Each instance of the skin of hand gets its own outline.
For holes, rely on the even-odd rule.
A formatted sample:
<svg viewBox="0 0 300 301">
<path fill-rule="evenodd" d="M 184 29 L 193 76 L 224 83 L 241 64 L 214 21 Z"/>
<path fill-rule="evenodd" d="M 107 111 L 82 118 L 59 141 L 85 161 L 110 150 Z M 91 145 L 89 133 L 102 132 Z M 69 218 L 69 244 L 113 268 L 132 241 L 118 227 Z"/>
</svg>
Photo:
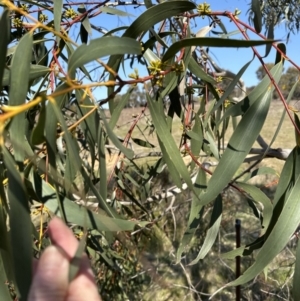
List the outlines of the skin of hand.
<svg viewBox="0 0 300 301">
<path fill-rule="evenodd" d="M 70 262 L 74 256 L 78 247 L 79 243 L 70 229 L 66 226 L 62 220 L 58 218 L 54 218 L 49 224 L 48 232 L 52 242 L 52 245 L 46 248 L 41 257 L 34 265 L 33 274 L 33 278 L 29 294 L 28 301 L 84 301 L 86 300 L 101 301 L 90 265 L 86 254 L 84 254 L 81 260 L 79 270 L 77 276 L 69 283 L 68 279 Z"/>
</svg>

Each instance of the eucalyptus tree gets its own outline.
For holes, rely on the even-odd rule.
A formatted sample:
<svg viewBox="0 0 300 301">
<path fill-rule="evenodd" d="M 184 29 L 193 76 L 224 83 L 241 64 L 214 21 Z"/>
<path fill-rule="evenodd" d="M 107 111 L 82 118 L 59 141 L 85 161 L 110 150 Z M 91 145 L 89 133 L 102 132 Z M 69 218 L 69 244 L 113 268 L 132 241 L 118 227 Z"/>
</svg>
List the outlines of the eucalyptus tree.
<svg viewBox="0 0 300 301">
<path fill-rule="evenodd" d="M 259 34 L 262 28 L 261 8 L 254 0 L 251 5 L 254 28 L 239 19 L 239 10 L 232 12 L 212 11 L 208 3 L 197 4 L 186 0 L 166 1 L 161 3 L 143 2 L 119 2 L 15 1 L 1 0 L 3 9 L 0 21 L 1 158 L 0 189 L 1 231 L 0 274 L 1 300 L 26 299 L 32 276 L 32 256 L 39 257 L 40 253 L 49 243 L 46 232 L 48 220 L 55 214 L 71 225 L 75 235 L 81 240 L 78 256 L 85 250 L 91 260 L 103 300 L 165 300 L 165 288 L 169 298 L 201 300 L 201 294 L 223 293 L 216 288 L 225 289 L 232 295 L 232 287 L 247 283 L 262 272 L 296 234 L 300 213 L 298 204 L 299 186 L 299 121 L 296 113 L 289 111 L 288 102 L 299 81 L 297 77 L 286 100 L 278 84 L 283 72 L 283 62 L 288 60 L 284 44 L 274 44 L 271 25 L 268 30 L 269 39 Z M 232 191 L 245 196 L 255 222 L 256 235 L 236 250 L 233 245 L 216 248 L 221 239 L 225 212 L 231 208 L 226 198 Z M 242 77 L 253 59 L 252 55 L 237 74 L 223 68 L 212 59 L 210 52 L 211 47 L 251 48 L 267 73 L 248 95 Z M 201 279 L 203 286 L 197 287 L 199 270 L 216 249 L 223 262 L 241 256 L 255 259 L 243 275 L 234 281 L 233 275 L 212 287 L 209 279 Z M 249 180 L 260 174 L 276 172 L 259 165 L 268 156 L 286 160 L 273 201 Z M 260 135 L 270 107 L 273 90 L 276 90 L 286 110 L 270 143 Z M 284 115 L 288 114 L 295 128 L 295 149 L 285 153 L 271 147 L 280 129 Z M 137 86 L 143 84 L 146 102 L 137 112 L 125 111 Z M 107 20 L 115 15 L 131 19 L 129 24 L 109 29 Z M 273 47 L 277 50 L 273 68 L 269 71 L 263 59 Z M 240 33 L 240 39 L 233 39 L 225 23 L 232 22 Z M 169 277 L 157 277 L 154 260 L 158 260 Z M 123 8 L 130 5 L 135 8 L 138 15 L 134 17 Z M 299 299 L 299 286 L 295 285 L 293 291 L 295 301 Z M 257 33 L 257 39 L 249 39 L 246 29 Z M 294 283 L 299 282 L 299 269 L 295 269 Z M 194 20 L 202 24 L 201 28 L 193 29 Z M 153 182 L 161 186 L 155 194 Z M 120 131 L 120 124 L 128 124 L 124 131 Z M 257 139 L 260 150 L 252 148 Z M 167 175 L 174 187 L 164 189 L 170 182 Z M 238 214 L 243 210 L 235 203 Z M 224 77 L 231 82 L 222 85 Z M 76 263 L 71 272 L 76 274 Z M 199 104 L 193 101 L 196 94 Z M 298 71 L 297 63 L 291 62 Z"/>
</svg>

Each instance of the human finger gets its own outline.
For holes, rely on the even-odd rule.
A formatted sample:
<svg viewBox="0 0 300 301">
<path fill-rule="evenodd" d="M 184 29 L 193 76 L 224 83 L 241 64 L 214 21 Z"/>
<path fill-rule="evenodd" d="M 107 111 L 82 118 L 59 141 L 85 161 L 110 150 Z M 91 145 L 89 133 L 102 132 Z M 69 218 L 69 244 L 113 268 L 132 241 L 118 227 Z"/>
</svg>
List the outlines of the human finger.
<svg viewBox="0 0 300 301">
<path fill-rule="evenodd" d="M 28 298 L 29 301 L 64 301 L 67 294 L 69 283 L 68 284 L 69 261 L 65 253 L 61 251 L 59 247 L 53 246 L 49 246 L 43 253 L 36 267 Z"/>
<path fill-rule="evenodd" d="M 99 295 L 97 287 L 95 282 L 93 273 L 88 260 L 86 256 L 85 258 L 82 259 L 79 271 L 77 275 L 71 283 L 70 282 L 69 288 L 69 292 L 67 298 L 68 301 L 79 301 L 86 300 L 101 301 L 101 297 Z"/>
<path fill-rule="evenodd" d="M 85 253 L 80 260 L 80 267 L 76 277 L 70 284 L 69 289 L 69 296 L 66 300 L 79 300 L 77 301 L 86 300 L 101 300 L 94 280 L 94 276 L 90 266 L 90 263 Z M 62 248 L 71 259 L 73 258 L 77 250 L 79 244 L 72 232 L 63 222 L 63 221 L 55 217 L 49 224 L 48 230 L 52 243 Z"/>
<path fill-rule="evenodd" d="M 79 243 L 76 238 L 75 238 L 73 233 L 65 224 L 62 220 L 56 217 L 54 217 L 50 222 L 48 228 L 48 233 L 50 237 L 52 244 L 57 246 L 64 250 L 69 257 L 73 258 L 77 250 Z"/>
</svg>

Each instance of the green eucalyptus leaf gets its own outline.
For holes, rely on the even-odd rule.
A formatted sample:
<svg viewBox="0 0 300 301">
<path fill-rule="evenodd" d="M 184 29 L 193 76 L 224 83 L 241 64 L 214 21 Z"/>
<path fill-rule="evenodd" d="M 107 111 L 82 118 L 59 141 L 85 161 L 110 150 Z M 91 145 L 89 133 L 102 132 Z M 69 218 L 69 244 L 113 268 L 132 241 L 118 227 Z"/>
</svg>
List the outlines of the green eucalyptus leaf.
<svg viewBox="0 0 300 301">
<path fill-rule="evenodd" d="M 189 216 L 188 226 L 180 243 L 176 256 L 176 261 L 177 263 L 181 262 L 182 252 L 188 252 L 191 246 L 191 242 L 200 223 L 203 215 L 204 208 L 199 200 L 205 191 L 207 187 L 207 180 L 205 171 L 203 169 L 199 169 L 194 185 L 195 194 L 192 197 L 192 203 L 190 211 Z"/>
<path fill-rule="evenodd" d="M 131 14 L 121 10 L 107 6 L 102 6 L 101 8 L 100 6 L 100 11 L 106 13 L 119 16 L 122 17 L 133 17 L 135 16 Z"/>
<path fill-rule="evenodd" d="M 123 95 L 121 100 L 117 105 L 109 121 L 109 125 L 111 128 L 113 130 L 116 124 L 119 119 L 120 115 L 122 111 L 125 107 L 129 100 L 131 95 L 131 92 L 135 89 L 131 88 L 127 91 L 127 93 Z"/>
<path fill-rule="evenodd" d="M 273 211 L 273 206 L 270 199 L 258 188 L 252 185 L 244 183 L 238 183 L 237 186 L 239 187 L 247 193 L 256 203 L 260 203 L 262 206 L 262 210 L 263 214 L 262 219 L 263 217 L 262 225 L 262 229 L 261 234 L 264 234 L 268 227 L 272 217 Z"/>
<path fill-rule="evenodd" d="M 123 37 L 114 37 L 103 37 L 92 40 L 88 46 L 84 44 L 78 47 L 70 57 L 69 61 L 68 70 L 70 77 L 74 79 L 76 68 L 80 67 L 87 63 L 104 56 L 120 54 L 141 54 L 141 48 L 140 43 L 132 39 Z"/>
<path fill-rule="evenodd" d="M 186 11 L 190 11 L 196 7 L 195 4 L 189 1 L 181 0 L 177 0 L 171 1 L 164 2 L 154 6 L 149 7 L 146 11 L 139 16 L 127 29 L 123 35 L 123 37 L 130 37 L 136 39 L 142 32 L 147 31 L 153 26 L 158 23 L 173 16 L 175 16 Z M 117 72 L 121 63 L 122 57 L 123 56 L 118 55 L 110 57 L 108 64 L 111 68 Z M 111 101 L 109 104 L 110 112 L 112 113 L 114 109 L 114 105 Z M 108 96 L 113 92 L 113 88 L 108 88 Z M 113 79 L 112 74 L 109 79 Z"/>
<path fill-rule="evenodd" d="M 260 1 L 258 0 L 252 0 L 251 3 L 251 9 L 254 15 L 254 16 L 253 20 L 255 29 L 257 33 L 260 33 L 262 28 L 262 13 L 260 7 Z"/>
<path fill-rule="evenodd" d="M 33 38 L 31 33 L 26 33 L 21 39 L 18 45 L 12 60 L 10 78 L 9 101 L 8 105 L 13 106 L 19 106 L 25 104 L 27 94 L 29 77 L 28 70 L 30 68 L 30 64 L 32 53 L 32 48 Z M 25 142 L 26 123 L 25 122 L 25 111 L 15 116 L 11 121 L 9 131 L 12 144 L 13 144 L 14 150 L 15 159 L 20 162 L 23 162 L 25 158 L 25 152 L 23 146 Z"/>
<path fill-rule="evenodd" d="M 208 230 L 207 231 L 204 242 L 202 246 L 200 251 L 197 256 L 189 265 L 193 265 L 205 257 L 212 247 L 216 239 L 219 232 L 219 230 L 222 218 L 222 198 L 220 194 L 215 201 Z"/>
<path fill-rule="evenodd" d="M 106 120 L 106 116 L 103 110 L 104 109 L 99 109 L 98 111 L 101 117 L 105 128 L 108 136 L 108 138 L 110 138 L 112 142 L 128 159 L 132 159 L 133 157 L 133 152 L 132 150 L 125 147 L 120 141 L 113 131 L 113 130 L 110 125 Z"/>
<path fill-rule="evenodd" d="M 273 19 L 270 20 L 272 21 L 268 24 L 268 28 L 267 39 L 272 40 L 274 39 L 274 26 Z M 264 58 L 265 56 L 266 58 L 269 54 L 272 48 L 272 45 L 270 44 L 266 44 L 266 49 Z"/>
<path fill-rule="evenodd" d="M 281 63 L 284 64 L 284 58 L 282 54 L 278 51 L 276 51 L 276 54 L 275 65 L 279 63 L 279 62 L 283 62 Z M 278 43 L 277 46 L 278 49 L 282 51 L 285 56 L 286 54 L 286 47 L 284 43 Z"/>
<path fill-rule="evenodd" d="M 279 254 L 286 245 L 295 231 L 299 224 L 300 218 L 300 207 L 298 202 L 300 190 L 300 174 L 295 181 L 293 188 L 292 188 L 279 217 L 271 232 L 267 238 L 264 244 L 261 248 L 256 257 L 254 264 L 244 272 L 242 276 L 235 280 L 229 283 L 227 286 L 234 286 L 243 284 L 251 280 L 257 275 L 262 272 L 265 267 L 272 261 L 277 254 Z M 295 164 L 300 164 L 299 158 L 300 158 L 298 150 Z"/>
<path fill-rule="evenodd" d="M 266 75 L 260 83 L 250 92 L 248 96 L 244 98 L 244 99 L 233 106 L 229 107 L 225 112 L 221 119 L 219 120 L 219 124 L 225 119 L 229 117 L 230 116 L 238 116 L 243 115 L 256 100 L 263 95 L 264 95 L 269 88 L 271 83 L 270 78 Z M 276 65 L 270 70 L 270 72 L 274 79 L 276 83 L 278 83 L 282 75 L 283 70 L 283 66 L 282 63 L 280 63 Z M 271 90 L 273 91 L 274 87 L 272 86 Z"/>
<path fill-rule="evenodd" d="M 39 78 L 44 76 L 50 72 L 52 70 L 49 68 L 44 66 L 38 65 L 30 65 L 27 70 L 27 80 L 25 86 L 27 90 L 28 86 L 28 82 Z M 10 81 L 10 76 L 12 71 L 6 69 L 5 68 L 2 82 L 3 86 L 5 85 L 9 85 Z"/>
<path fill-rule="evenodd" d="M 97 214 L 89 210 L 82 206 L 76 204 L 68 198 L 64 197 L 62 201 L 62 205 L 66 214 L 68 221 L 75 224 L 85 227 L 89 229 L 96 229 L 99 231 L 106 231 L 110 232 L 121 231 L 129 231 L 134 229 L 138 224 L 142 226 L 148 224 L 145 222 L 128 221 L 120 219 L 112 218 L 102 214 Z M 39 195 L 40 199 L 49 210 L 55 214 L 60 217 L 61 215 L 58 209 L 58 201 L 55 194 L 53 187 L 41 179 L 35 184 L 40 186 L 42 190 L 39 190 Z"/>
<path fill-rule="evenodd" d="M 31 237 L 32 233 L 31 229 L 32 227 L 31 223 L 28 196 L 23 182 L 19 170 L 16 169 L 15 163 L 11 155 L 6 148 L 2 149 L 4 160 L 4 162 L 7 169 L 9 185 L 8 186 L 8 197 L 10 208 L 9 212 L 10 232 L 10 241 L 12 245 L 12 252 L 14 271 L 18 288 L 20 294 L 21 300 L 27 300 L 32 278 L 32 242 Z"/>
<path fill-rule="evenodd" d="M 204 205 L 215 199 L 220 192 L 226 187 L 245 158 L 248 154 L 253 144 L 257 138 L 265 121 L 271 101 L 271 91 L 268 90 L 251 105 L 244 115 L 230 139 L 227 147 L 221 159 L 208 184 L 208 188 L 206 194 L 202 197 L 201 201 Z M 245 135 L 245 131 L 247 131 L 247 135 Z"/>
<path fill-rule="evenodd" d="M 242 40 L 226 39 L 218 38 L 202 37 L 197 38 L 190 38 L 178 41 L 172 44 L 168 49 L 162 58 L 162 62 L 164 62 L 175 56 L 175 54 L 183 48 L 188 47 L 195 46 L 218 47 L 238 48 L 243 47 L 248 47 L 257 46 L 274 43 L 274 40 Z"/>
<path fill-rule="evenodd" d="M 2 78 L 4 73 L 6 61 L 6 52 L 7 46 L 9 42 L 9 33 L 10 29 L 9 16 L 9 12 L 8 10 L 4 10 L 3 14 L 1 15 L 0 24 L 1 32 L 2 32 L 0 36 L 0 92 L 2 89 Z"/>
<path fill-rule="evenodd" d="M 193 57 L 192 57 L 189 62 L 188 67 L 189 70 L 200 79 L 208 83 L 211 83 L 212 85 L 216 84 L 216 81 L 203 70 L 195 60 Z"/>
<path fill-rule="evenodd" d="M 63 6 L 63 0 L 55 0 L 53 4 L 54 4 L 54 10 L 53 8 L 54 16 L 54 28 L 56 32 L 60 32 L 60 25 L 62 16 Z M 57 42 L 59 42 L 60 38 L 58 36 L 57 38 Z"/>
<path fill-rule="evenodd" d="M 99 165 L 100 185 L 100 190 L 99 192 L 102 198 L 105 200 L 107 199 L 107 170 L 106 163 L 105 144 L 105 134 L 101 125 L 99 125 L 98 134 L 98 147 Z"/>
<path fill-rule="evenodd" d="M 44 141 L 45 143 L 45 138 L 44 133 L 46 121 L 46 111 L 45 102 L 42 102 L 41 104 L 41 108 L 36 126 L 34 128 L 31 135 L 31 143 L 34 145 L 38 145 L 43 143 Z"/>
<path fill-rule="evenodd" d="M 147 93 L 148 105 L 151 114 L 152 120 L 161 143 L 164 147 L 163 156 L 165 161 L 169 159 L 174 163 L 176 162 L 175 169 L 176 167 L 177 172 L 184 180 L 192 191 L 194 191 L 193 185 L 188 172 L 187 168 L 184 163 L 179 151 L 172 136 L 169 131 L 162 108 L 161 109 L 162 103 L 162 98 L 157 101 L 155 99 L 151 99 Z M 178 175 L 172 174 L 170 176 L 175 176 L 174 181 L 176 178 L 176 185 L 181 188 L 181 184 L 179 180 Z"/>
</svg>

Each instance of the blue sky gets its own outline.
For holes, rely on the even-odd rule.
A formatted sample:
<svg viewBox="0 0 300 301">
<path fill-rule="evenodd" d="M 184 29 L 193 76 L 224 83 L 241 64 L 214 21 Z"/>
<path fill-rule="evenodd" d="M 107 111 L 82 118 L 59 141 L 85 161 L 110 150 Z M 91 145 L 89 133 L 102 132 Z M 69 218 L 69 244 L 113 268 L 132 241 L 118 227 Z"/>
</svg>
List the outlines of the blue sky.
<svg viewBox="0 0 300 301">
<path fill-rule="evenodd" d="M 252 58 L 252 49 L 224 49 L 219 48 L 213 50 L 214 53 L 218 62 L 223 68 L 228 69 L 236 73 L 238 72 L 240 68 Z M 220 1 L 216 0 L 212 0 L 207 2 L 210 4 L 213 11 L 218 10 L 224 10 L 233 11 L 237 8 L 242 11 L 239 19 L 248 24 L 248 19 L 247 12 L 250 6 L 251 0 L 224 0 Z M 292 34 L 287 45 L 287 55 L 298 64 L 300 64 L 299 48 L 300 44 L 297 40 L 299 40 L 299 34 L 294 35 Z M 256 77 L 255 72 L 261 64 L 256 58 L 244 73 L 243 78 L 247 86 L 257 85 L 258 81 Z M 288 31 L 286 30 L 284 22 L 275 28 L 275 39 L 280 40 L 285 43 Z M 272 50 L 268 56 L 264 60 L 264 62 L 274 62 L 276 54 L 275 50 Z M 234 24 L 226 22 L 226 27 L 229 31 L 231 27 L 233 31 L 236 29 Z M 260 54 L 264 55 L 266 47 L 262 46 L 257 48 Z M 255 35 L 248 34 L 250 37 L 255 38 Z M 289 68 L 288 63 L 284 67 Z M 225 22 L 225 18 L 221 19 Z M 264 29 L 261 33 L 264 34 Z M 238 38 L 237 36 L 232 38 Z"/>
<path fill-rule="evenodd" d="M 252 59 L 253 54 L 251 49 L 239 48 L 240 49 L 229 48 L 211 48 L 210 53 L 213 58 L 222 68 L 227 69 L 235 73 L 237 73 L 242 66 Z M 142 6 L 137 8 L 129 5 L 127 6 L 118 6 L 115 8 L 128 12 L 134 16 L 130 16 L 122 17 L 103 13 L 90 21 L 95 25 L 102 27 L 105 29 L 109 30 L 116 27 L 128 25 L 146 9 Z M 242 11 L 241 15 L 239 16 L 240 20 L 248 23 L 248 18 L 247 13 L 251 0 L 206 0 L 206 2 L 210 4 L 213 11 L 233 11 L 237 8 Z M 287 45 L 287 55 L 299 65 L 300 65 L 299 47 L 300 43 L 296 41 L 299 40 L 299 34 L 294 35 L 292 34 Z M 248 87 L 258 83 L 255 72 L 260 65 L 259 61 L 255 59 L 248 68 L 242 77 Z M 275 28 L 275 39 L 285 42 L 287 34 L 284 23 Z M 193 33 L 195 33 L 201 28 L 209 24 L 207 18 L 203 19 L 200 16 L 196 21 L 191 24 Z M 233 31 L 237 29 L 233 23 L 222 17 L 222 20 L 228 32 Z M 273 49 L 267 58 L 263 59 L 266 63 L 270 62 L 274 62 L 275 56 L 275 52 Z M 257 48 L 262 55 L 264 55 L 265 47 L 263 46 Z M 100 97 L 99 93 L 105 97 L 106 94 L 103 88 L 101 92 L 98 90 L 96 94 Z M 143 76 L 147 74 L 147 70 L 140 69 L 140 75 Z M 97 32 L 93 30 L 93 34 L 91 38 L 95 38 L 99 36 Z M 79 25 L 75 25 L 74 31 L 78 33 Z M 240 39 L 242 35 L 232 36 L 235 39 Z M 130 73 L 133 71 L 126 67 L 126 71 Z M 255 36 L 249 33 L 251 38 L 255 38 Z M 202 3 L 202 0 L 198 0 L 197 3 Z M 285 68 L 290 67 L 286 63 Z M 76 39 L 76 35 L 71 37 Z M 126 92 L 123 88 L 122 93 Z M 75 11 L 78 7 L 74 7 Z"/>
<path fill-rule="evenodd" d="M 251 49 L 241 48 L 237 49 L 231 48 L 211 48 L 210 53 L 215 61 L 223 68 L 237 73 L 242 66 L 252 59 L 253 53 Z M 127 25 L 131 22 L 144 11 L 143 7 L 135 9 L 131 6 L 119 6 L 115 8 L 129 12 L 136 17 L 121 17 L 103 14 L 97 18 L 98 25 L 101 25 L 108 29 L 118 26 Z M 251 0 L 206 0 L 206 2 L 210 4 L 213 11 L 233 11 L 237 8 L 243 12 L 238 18 L 248 24 L 248 18 L 247 13 Z M 299 39 L 299 35 L 294 35 L 292 34 L 287 45 L 287 53 L 291 59 L 300 65 L 299 47 L 300 43 L 295 42 Z M 259 61 L 255 59 L 248 68 L 242 77 L 247 86 L 257 85 L 258 81 L 256 77 L 255 72 L 260 65 Z M 285 42 L 288 31 L 286 31 L 284 23 L 276 27 L 275 32 L 275 39 Z M 207 18 L 203 19 L 199 17 L 196 21 L 196 24 L 192 22 L 192 31 L 196 33 L 198 29 L 209 24 Z M 233 23 L 222 17 L 222 20 L 228 32 L 233 31 L 237 29 Z M 273 49 L 265 60 L 266 63 L 270 62 L 274 62 L 276 53 Z M 265 52 L 265 46 L 258 47 L 259 53 L 263 56 Z M 241 34 L 230 37 L 234 39 L 241 39 Z M 255 35 L 248 33 L 251 38 L 255 38 Z M 146 75 L 146 73 L 141 70 L 141 75 Z M 202 3 L 202 1 L 197 1 L 197 3 Z M 91 22 L 95 23 L 95 19 Z M 287 63 L 285 67 L 289 67 Z M 264 35 L 264 30 L 262 32 Z"/>
</svg>

